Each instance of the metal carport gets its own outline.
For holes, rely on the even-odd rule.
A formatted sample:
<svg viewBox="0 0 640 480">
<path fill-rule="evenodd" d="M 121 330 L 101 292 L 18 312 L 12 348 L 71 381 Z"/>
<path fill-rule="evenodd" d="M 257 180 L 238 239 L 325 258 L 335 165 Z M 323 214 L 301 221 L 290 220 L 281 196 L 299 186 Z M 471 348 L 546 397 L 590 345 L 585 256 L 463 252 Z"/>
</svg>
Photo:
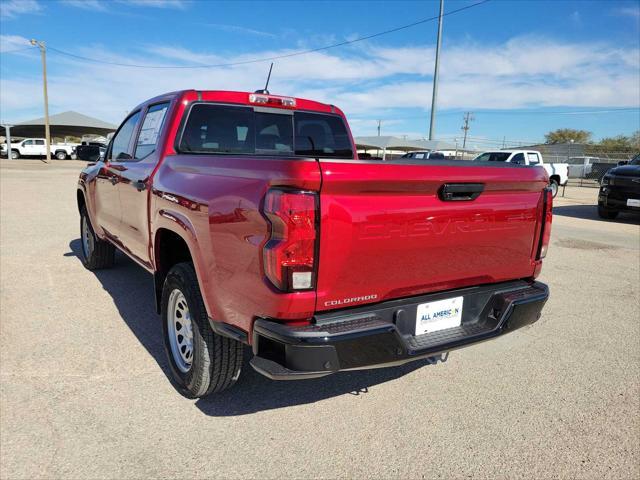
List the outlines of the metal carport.
<svg viewBox="0 0 640 480">
<path fill-rule="evenodd" d="M 50 131 L 51 137 L 81 136 L 87 134 L 92 134 L 105 135 L 116 130 L 117 126 L 107 122 L 73 111 L 69 111 L 49 116 Z M 8 132 L 11 136 L 22 137 L 34 137 L 45 138 L 45 117 L 25 121 L 10 125 L 0 125 L 0 134 L 9 137 Z"/>
<path fill-rule="evenodd" d="M 375 149 L 383 151 L 383 160 L 386 159 L 387 150 L 401 151 L 405 152 L 421 150 L 429 151 L 434 150 L 453 150 L 457 147 L 453 145 L 442 141 L 416 140 L 408 140 L 400 137 L 392 136 L 361 136 L 354 139 L 357 149 Z"/>
</svg>

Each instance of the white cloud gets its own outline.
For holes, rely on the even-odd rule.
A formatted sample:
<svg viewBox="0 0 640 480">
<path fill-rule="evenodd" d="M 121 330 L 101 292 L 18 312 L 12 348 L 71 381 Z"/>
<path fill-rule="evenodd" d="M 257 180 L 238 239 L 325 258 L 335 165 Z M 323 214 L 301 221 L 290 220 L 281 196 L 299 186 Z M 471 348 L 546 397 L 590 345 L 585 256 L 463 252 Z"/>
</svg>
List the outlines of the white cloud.
<svg viewBox="0 0 640 480">
<path fill-rule="evenodd" d="M 221 30 L 226 32 L 235 33 L 245 34 L 257 36 L 268 37 L 276 37 L 275 34 L 258 30 L 235 25 L 215 23 L 207 23 L 202 25 Z"/>
<path fill-rule="evenodd" d="M 640 49 L 601 43 L 569 43 L 529 36 L 514 38 L 502 44 L 489 46 L 475 43 L 446 44 L 442 55 L 439 109 L 553 107 L 635 107 L 640 105 Z M 310 98 L 338 105 L 349 115 L 373 119 L 384 118 L 384 112 L 394 109 L 430 109 L 433 47 L 421 45 L 396 48 L 379 45 L 369 45 L 356 48 L 318 52 L 276 60 L 270 86 L 273 93 Z M 210 69 L 138 69 L 82 62 L 51 52 L 49 90 L 52 112 L 73 109 L 117 123 L 134 105 L 163 92 L 190 88 L 252 91 L 263 86 L 269 63 L 265 62 Z M 138 52 L 122 56 L 100 46 L 89 46 L 76 52 L 81 55 L 111 62 L 162 65 L 231 63 L 287 54 L 294 50 L 261 51 L 226 58 L 206 50 L 195 51 L 176 45 L 143 45 Z M 5 69 L 0 80 L 2 84 L 0 95 L 5 117 L 26 117 L 29 110 L 40 107 L 40 78 L 25 78 Z M 361 130 L 374 131 L 374 125 L 360 122 Z"/>
<path fill-rule="evenodd" d="M 30 44 L 30 40 L 24 37 L 17 35 L 0 35 L 0 52 L 10 52 L 15 50 L 19 50 L 26 49 L 31 46 Z"/>
<path fill-rule="evenodd" d="M 125 3 L 147 7 L 164 8 L 178 8 L 180 9 L 185 8 L 188 2 L 185 0 L 119 0 L 120 2 Z"/>
<path fill-rule="evenodd" d="M 621 7 L 614 10 L 614 14 L 621 16 L 625 16 L 633 18 L 638 19 L 640 18 L 640 6 L 634 5 L 635 6 Z"/>
<path fill-rule="evenodd" d="M 102 12 L 116 12 L 117 10 L 112 8 L 114 4 L 144 7 L 151 8 L 165 8 L 184 9 L 188 2 L 184 0 L 100 0 L 61 0 L 61 3 L 78 8 Z"/>
<path fill-rule="evenodd" d="M 5 18 L 12 18 L 22 14 L 30 14 L 39 13 L 42 9 L 41 5 L 35 0 L 0 0 L 0 17 Z"/>
<path fill-rule="evenodd" d="M 107 5 L 104 1 L 98 0 L 61 0 L 61 3 L 70 6 L 87 10 L 102 11 L 107 11 Z"/>
</svg>

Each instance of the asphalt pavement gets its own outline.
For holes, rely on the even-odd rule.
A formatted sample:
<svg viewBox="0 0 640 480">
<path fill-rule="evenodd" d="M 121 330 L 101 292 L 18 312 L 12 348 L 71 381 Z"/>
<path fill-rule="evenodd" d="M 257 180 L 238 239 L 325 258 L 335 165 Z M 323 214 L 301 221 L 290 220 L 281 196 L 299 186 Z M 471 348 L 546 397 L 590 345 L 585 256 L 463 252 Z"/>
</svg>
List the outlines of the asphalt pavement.
<svg viewBox="0 0 640 480">
<path fill-rule="evenodd" d="M 338 374 L 320 379 L 295 382 L 273 382 L 254 372 L 247 364 L 236 387 L 217 396 L 195 401 L 182 398 L 169 383 L 159 320 L 155 312 L 151 276 L 120 254 L 115 268 L 94 273 L 84 269 L 78 257 L 80 246 L 75 190 L 80 162 L 0 159 L 0 479 L 77 478 L 479 478 L 585 478 L 640 479 L 640 217 L 625 215 L 614 221 L 599 220 L 596 213 L 597 189 L 570 187 L 555 203 L 551 245 L 540 279 L 550 284 L 551 296 L 537 324 L 490 342 L 452 352 L 447 362 L 432 365 L 423 360 L 400 367 Z"/>
</svg>

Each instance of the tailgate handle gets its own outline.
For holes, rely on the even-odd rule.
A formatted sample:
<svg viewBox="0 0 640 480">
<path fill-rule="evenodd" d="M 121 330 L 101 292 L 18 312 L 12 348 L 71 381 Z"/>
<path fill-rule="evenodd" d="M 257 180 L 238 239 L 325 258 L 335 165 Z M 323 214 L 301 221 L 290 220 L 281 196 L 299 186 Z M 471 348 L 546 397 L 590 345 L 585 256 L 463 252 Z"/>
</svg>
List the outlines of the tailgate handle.
<svg viewBox="0 0 640 480">
<path fill-rule="evenodd" d="M 478 183 L 457 183 L 455 184 L 443 184 L 439 191 L 439 196 L 442 201 L 470 201 L 475 199 L 484 191 L 484 184 Z"/>
</svg>

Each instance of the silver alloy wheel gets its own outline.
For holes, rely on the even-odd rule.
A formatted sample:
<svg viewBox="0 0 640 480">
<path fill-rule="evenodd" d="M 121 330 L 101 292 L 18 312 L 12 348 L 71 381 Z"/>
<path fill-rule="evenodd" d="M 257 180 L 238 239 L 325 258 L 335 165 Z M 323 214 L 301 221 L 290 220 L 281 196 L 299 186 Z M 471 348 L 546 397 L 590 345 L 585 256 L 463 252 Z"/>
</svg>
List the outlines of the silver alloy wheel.
<svg viewBox="0 0 640 480">
<path fill-rule="evenodd" d="M 90 255 L 94 248 L 94 238 L 90 228 L 88 220 L 86 215 L 82 215 L 82 246 L 84 258 L 88 260 Z"/>
<path fill-rule="evenodd" d="M 16 151 L 12 150 L 11 153 L 11 159 L 18 159 L 19 157 L 19 153 Z"/>
<path fill-rule="evenodd" d="M 179 370 L 184 373 L 188 372 L 191 368 L 193 356 L 193 334 L 192 321 L 186 299 L 183 294 L 179 289 L 174 289 L 169 296 L 167 318 L 167 322 L 169 341 L 174 361 Z"/>
<path fill-rule="evenodd" d="M 555 198 L 558 192 L 559 187 L 557 182 L 553 181 L 550 182 L 550 186 L 552 193 L 552 197 Z"/>
</svg>

